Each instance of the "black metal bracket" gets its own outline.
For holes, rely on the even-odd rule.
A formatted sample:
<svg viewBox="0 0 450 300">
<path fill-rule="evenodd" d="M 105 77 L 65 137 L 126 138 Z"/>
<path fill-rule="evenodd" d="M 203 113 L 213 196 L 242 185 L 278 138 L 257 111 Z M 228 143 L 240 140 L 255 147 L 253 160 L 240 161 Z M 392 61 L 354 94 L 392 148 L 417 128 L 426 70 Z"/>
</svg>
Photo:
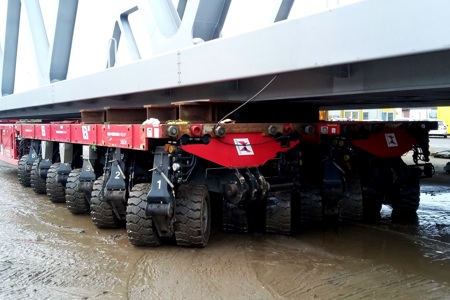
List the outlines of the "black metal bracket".
<svg viewBox="0 0 450 300">
<path fill-rule="evenodd" d="M 174 186 L 169 179 L 170 161 L 169 153 L 166 152 L 162 146 L 157 146 L 155 152 L 152 179 L 152 185 L 147 197 L 146 215 L 152 218 L 154 224 L 160 236 L 172 236 L 173 232 L 174 197 Z"/>
</svg>

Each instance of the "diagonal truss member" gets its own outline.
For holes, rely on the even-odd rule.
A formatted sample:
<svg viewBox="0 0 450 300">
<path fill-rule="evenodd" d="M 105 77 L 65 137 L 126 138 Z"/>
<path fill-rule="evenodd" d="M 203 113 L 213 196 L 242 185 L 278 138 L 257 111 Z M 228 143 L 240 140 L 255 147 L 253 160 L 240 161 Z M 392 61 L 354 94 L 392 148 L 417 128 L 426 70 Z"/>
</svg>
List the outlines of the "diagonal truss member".
<svg viewBox="0 0 450 300">
<path fill-rule="evenodd" d="M 7 8 L 6 31 L 4 50 L 0 49 L 0 73 L 1 95 L 5 96 L 14 93 L 14 89 L 16 70 L 21 10 L 22 4 L 25 7 L 29 24 L 39 77 L 41 85 L 66 79 L 67 75 L 76 17 L 78 5 L 78 0 L 73 0 L 69 1 L 59 0 L 55 30 L 53 42 L 49 43 L 45 27 L 39 2 L 38 0 L 8 0 Z"/>
</svg>

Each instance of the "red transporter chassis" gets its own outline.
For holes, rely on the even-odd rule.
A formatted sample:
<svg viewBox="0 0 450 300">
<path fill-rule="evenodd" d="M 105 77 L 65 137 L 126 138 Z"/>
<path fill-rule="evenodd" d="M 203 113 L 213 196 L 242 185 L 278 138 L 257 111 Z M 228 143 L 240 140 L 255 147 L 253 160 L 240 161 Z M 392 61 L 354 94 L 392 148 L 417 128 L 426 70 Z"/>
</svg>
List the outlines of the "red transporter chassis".
<svg viewBox="0 0 450 300">
<path fill-rule="evenodd" d="M 14 122 L 0 124 L 1 134 L 0 159 L 18 165 L 18 179 L 22 186 L 31 188 L 38 194 L 47 194 L 53 203 L 65 202 L 73 214 L 90 213 L 93 223 L 99 228 L 114 228 L 126 223 L 129 240 L 134 245 L 159 246 L 162 237 L 174 238 L 179 246 L 204 247 L 208 242 L 213 211 L 223 230 L 242 232 L 261 229 L 269 233 L 289 234 L 295 230 L 297 221 L 301 223 L 318 222 L 330 217 L 355 222 L 378 219 L 382 204 L 391 205 L 396 214 L 405 215 L 416 212 L 420 201 L 419 178 L 432 176 L 432 167 L 430 163 L 418 164 L 429 160 L 428 131 L 437 128 L 437 122 L 317 122 L 317 108 L 291 104 L 257 103 L 236 109 L 236 103 L 209 100 L 179 103 L 174 105 L 149 105 L 142 108 L 107 108 L 97 111 L 81 111 L 81 120 L 34 123 Z M 407 166 L 400 157 L 413 149 L 414 166 Z M 223 123 L 219 116 L 225 116 L 240 122 L 227 120 Z"/>
<path fill-rule="evenodd" d="M 1 135 L 0 136 L 0 160 L 1 160 L 13 165 L 17 165 L 19 157 L 18 158 L 17 143 L 17 136 L 18 134 L 16 129 L 16 125 L 12 124 L 0 124 Z"/>
<path fill-rule="evenodd" d="M 217 124 L 189 124 L 185 122 L 172 122 L 168 124 L 149 125 L 133 124 L 72 124 L 64 122 L 43 124 L 0 124 L 0 159 L 16 166 L 20 157 L 18 144 L 21 139 L 39 140 L 128 149 L 148 151 L 148 139 L 158 139 L 175 140 L 184 138 L 197 139 L 207 138 L 208 142 L 190 143 L 182 144 L 182 150 L 227 168 L 257 167 L 274 158 L 277 152 L 285 152 L 300 143 L 311 144 L 320 144 L 323 138 L 344 137 L 351 140 L 353 145 L 380 158 L 387 158 L 400 157 L 419 144 L 424 151 L 428 151 L 428 137 L 427 130 L 420 133 L 416 130 L 422 128 L 432 129 L 435 122 L 355 122 L 335 123 L 325 122 L 304 124 L 300 123 L 264 123 L 220 124 L 226 134 L 221 137 L 216 134 Z M 299 138 L 286 144 L 278 142 L 279 137 L 295 134 Z"/>
<path fill-rule="evenodd" d="M 417 212 L 420 198 L 419 178 L 432 176 L 432 167 L 430 163 L 418 164 L 429 160 L 428 131 L 437 127 L 437 122 L 348 122 L 342 123 L 322 122 L 300 123 L 275 122 L 257 123 L 223 123 L 209 117 L 205 122 L 165 121 L 163 125 L 158 120 L 149 118 L 142 124 L 116 124 L 125 119 L 91 119 L 84 117 L 81 122 L 27 123 L 1 124 L 1 160 L 18 165 L 18 178 L 22 186 L 31 188 L 38 194 L 47 194 L 53 203 L 65 202 L 73 214 L 89 213 L 97 228 L 114 228 L 126 222 L 128 236 L 131 244 L 156 246 L 161 243 L 160 237 L 174 238 L 179 246 L 204 247 L 209 239 L 212 211 L 219 215 L 224 230 L 243 232 L 262 229 L 269 233 L 289 234 L 295 230 L 297 216 L 300 223 L 317 222 L 330 217 L 353 222 L 378 219 L 382 204 L 391 205 L 396 214 L 406 215 Z M 413 149 L 414 166 L 408 166 L 402 161 L 401 156 Z"/>
</svg>

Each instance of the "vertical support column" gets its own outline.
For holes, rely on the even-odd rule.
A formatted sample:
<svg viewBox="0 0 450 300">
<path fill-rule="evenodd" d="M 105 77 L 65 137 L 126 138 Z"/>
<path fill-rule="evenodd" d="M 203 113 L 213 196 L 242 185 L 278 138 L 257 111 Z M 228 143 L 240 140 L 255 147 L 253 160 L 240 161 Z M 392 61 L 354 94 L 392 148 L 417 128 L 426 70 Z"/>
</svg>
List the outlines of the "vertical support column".
<svg viewBox="0 0 450 300">
<path fill-rule="evenodd" d="M 38 172 L 39 176 L 43 179 L 47 178 L 48 171 L 53 163 L 53 150 L 54 142 L 48 141 L 41 141 L 41 156 L 38 167 Z M 45 193 L 45 191 L 42 192 Z"/>
<path fill-rule="evenodd" d="M 5 43 L 3 57 L 3 62 L 1 80 L 1 87 L 0 94 L 4 96 L 6 95 L 13 94 L 15 81 L 16 67 L 17 56 L 18 40 L 20 20 L 21 1 L 15 0 L 8 0 L 7 9 L 7 15 L 5 35 Z"/>
<path fill-rule="evenodd" d="M 73 144 L 67 143 L 60 143 L 59 146 L 60 159 L 62 164 L 71 164 L 73 160 Z"/>
<path fill-rule="evenodd" d="M 127 200 L 127 194 L 128 184 L 125 166 L 125 163 L 123 159 L 122 150 L 119 148 L 115 148 L 112 157 L 113 159 L 110 164 L 110 173 L 105 186 L 105 197 L 106 201 L 109 201 L 114 209 L 114 211 L 119 219 L 124 219 L 126 215 L 126 207 L 124 204 Z"/>
<path fill-rule="evenodd" d="M 82 155 L 84 160 L 93 160 L 97 159 L 97 155 L 94 149 L 92 149 L 92 147 L 88 145 L 83 145 L 82 148 Z"/>
<path fill-rule="evenodd" d="M 56 171 L 56 181 L 64 186 L 66 185 L 67 181 L 72 170 L 73 152 L 73 144 L 67 143 L 60 143 L 59 146 L 60 162 L 61 162 Z M 57 196 L 59 200 L 63 200 L 62 197 Z"/>
<path fill-rule="evenodd" d="M 79 178 L 79 190 L 88 193 L 92 192 L 94 182 L 97 178 L 97 174 L 95 172 L 95 161 L 98 157 L 96 152 L 91 146 L 87 145 L 83 145 L 82 148 L 83 166 Z"/>
<path fill-rule="evenodd" d="M 51 60 L 49 76 L 51 82 L 62 80 L 65 80 L 67 76 L 69 62 L 73 38 L 74 29 L 78 5 L 78 0 L 73 0 L 69 1 L 65 0 L 59 0 L 58 12 L 54 38 L 51 50 Z"/>
<path fill-rule="evenodd" d="M 52 161 L 53 155 L 53 146 L 54 142 L 48 141 L 41 141 L 41 157 L 43 160 L 47 160 Z"/>
</svg>

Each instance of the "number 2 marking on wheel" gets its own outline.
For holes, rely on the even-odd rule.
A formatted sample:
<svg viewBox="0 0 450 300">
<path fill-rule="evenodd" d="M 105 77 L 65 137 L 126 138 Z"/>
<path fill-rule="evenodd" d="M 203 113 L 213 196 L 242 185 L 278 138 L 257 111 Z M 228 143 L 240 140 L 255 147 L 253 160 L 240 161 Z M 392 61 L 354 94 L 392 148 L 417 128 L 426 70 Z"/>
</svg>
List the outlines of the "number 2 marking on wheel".
<svg viewBox="0 0 450 300">
<path fill-rule="evenodd" d="M 116 174 L 115 179 L 120 179 L 120 172 L 118 171 L 116 171 Z"/>
</svg>

